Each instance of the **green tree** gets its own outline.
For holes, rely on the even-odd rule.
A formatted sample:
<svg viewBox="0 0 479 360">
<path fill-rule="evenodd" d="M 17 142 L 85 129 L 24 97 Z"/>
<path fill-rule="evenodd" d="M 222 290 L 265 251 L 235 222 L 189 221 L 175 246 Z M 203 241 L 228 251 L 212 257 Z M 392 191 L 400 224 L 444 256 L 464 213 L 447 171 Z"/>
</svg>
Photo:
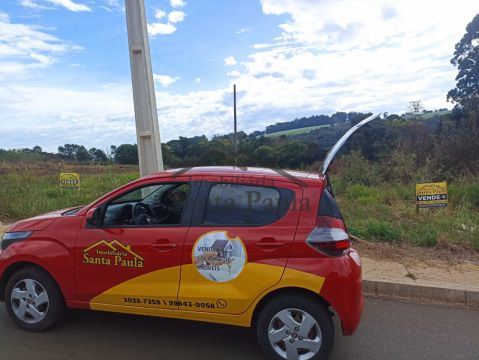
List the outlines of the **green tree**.
<svg viewBox="0 0 479 360">
<path fill-rule="evenodd" d="M 278 147 L 277 152 L 279 156 L 279 165 L 281 168 L 292 169 L 297 169 L 302 167 L 308 163 L 308 150 L 307 146 L 303 143 L 298 141 L 288 141 Z"/>
<path fill-rule="evenodd" d="M 84 146 L 75 144 L 66 144 L 63 146 L 58 147 L 58 155 L 62 158 L 67 160 L 74 161 L 81 163 L 89 162 L 91 158 L 89 152 Z"/>
<path fill-rule="evenodd" d="M 257 165 L 275 168 L 279 166 L 277 165 L 278 161 L 278 158 L 273 147 L 265 145 L 264 145 L 257 147 L 253 152 L 253 157 L 254 161 Z"/>
<path fill-rule="evenodd" d="M 115 161 L 116 162 L 120 164 L 138 164 L 138 149 L 136 144 L 132 145 L 133 144 L 122 144 L 115 149 L 114 157 Z"/>
<path fill-rule="evenodd" d="M 451 63 L 458 68 L 458 74 L 456 78 L 456 87 L 448 92 L 447 96 L 448 100 L 459 105 L 467 111 L 472 111 L 477 113 L 479 109 L 479 14 L 466 26 L 466 33 L 455 47 L 454 57 L 451 59 Z"/>
<path fill-rule="evenodd" d="M 407 116 L 406 117 L 414 121 L 419 121 L 421 118 L 421 116 L 425 109 L 423 105 L 421 100 L 418 100 L 414 101 L 410 101 L 409 103 Z"/>
<path fill-rule="evenodd" d="M 104 163 L 108 160 L 106 154 L 101 150 L 96 148 L 92 148 L 88 151 L 89 153 L 91 162 L 99 164 Z"/>
<path fill-rule="evenodd" d="M 166 168 L 180 167 L 181 163 L 180 159 L 178 159 L 172 151 L 170 146 L 166 144 L 162 144 L 161 147 L 162 147 L 162 151 L 163 159 L 165 167 Z"/>
<path fill-rule="evenodd" d="M 110 160 L 114 160 L 114 158 L 117 147 L 116 145 L 110 145 L 110 149 L 109 156 L 108 156 Z"/>
</svg>

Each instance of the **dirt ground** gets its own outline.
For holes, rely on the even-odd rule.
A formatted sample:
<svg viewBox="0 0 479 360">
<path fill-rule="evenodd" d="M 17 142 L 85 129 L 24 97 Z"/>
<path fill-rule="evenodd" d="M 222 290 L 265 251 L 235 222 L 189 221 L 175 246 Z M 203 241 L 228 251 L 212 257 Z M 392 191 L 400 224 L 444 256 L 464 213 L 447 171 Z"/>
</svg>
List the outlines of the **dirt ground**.
<svg viewBox="0 0 479 360">
<path fill-rule="evenodd" d="M 467 290 L 479 291 L 479 254 L 468 249 L 441 245 L 431 248 L 421 248 L 406 244 L 371 243 L 362 240 L 354 242 L 354 246 L 360 254 L 363 266 L 363 278 L 369 280 L 403 283 Z"/>
<path fill-rule="evenodd" d="M 449 267 L 458 264 L 466 262 L 470 262 L 479 264 L 479 252 L 463 247 L 459 245 L 446 242 L 439 243 L 433 247 L 420 247 L 405 243 L 372 243 L 353 237 L 353 247 L 356 248 L 361 256 L 366 256 L 373 259 L 386 260 L 408 264 L 413 264 L 418 261 L 432 264 L 445 264 Z"/>
</svg>

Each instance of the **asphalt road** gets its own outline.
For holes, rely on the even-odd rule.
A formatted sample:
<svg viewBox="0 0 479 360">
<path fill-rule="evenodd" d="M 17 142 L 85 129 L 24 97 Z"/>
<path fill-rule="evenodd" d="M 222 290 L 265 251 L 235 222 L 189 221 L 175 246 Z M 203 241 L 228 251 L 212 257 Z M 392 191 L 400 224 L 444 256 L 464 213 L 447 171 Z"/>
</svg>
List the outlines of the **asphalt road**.
<svg viewBox="0 0 479 360">
<path fill-rule="evenodd" d="M 45 333 L 28 333 L 17 328 L 10 320 L 2 303 L 0 313 L 0 360 L 29 359 L 41 360 L 64 359 L 133 359 L 137 360 L 156 359 L 226 359 L 230 360 L 243 359 L 253 360 L 262 358 L 253 332 L 247 329 L 175 320 L 83 311 L 70 311 L 63 323 L 53 330 Z M 377 359 L 479 359 L 479 311 L 458 308 L 434 306 L 373 299 L 367 299 L 362 322 L 356 334 L 351 337 L 342 337 L 338 332 L 337 341 L 331 359 L 366 359 L 370 360 Z"/>
</svg>

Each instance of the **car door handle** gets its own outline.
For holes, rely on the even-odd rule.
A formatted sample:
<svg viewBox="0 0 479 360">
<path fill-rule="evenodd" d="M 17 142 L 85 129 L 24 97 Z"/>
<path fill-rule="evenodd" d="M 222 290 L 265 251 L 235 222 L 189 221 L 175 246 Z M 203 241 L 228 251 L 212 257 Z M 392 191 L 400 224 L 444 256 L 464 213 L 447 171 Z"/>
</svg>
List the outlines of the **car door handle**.
<svg viewBox="0 0 479 360">
<path fill-rule="evenodd" d="M 277 248 L 282 247 L 286 245 L 286 243 L 281 241 L 276 241 L 276 239 L 272 238 L 264 238 L 257 242 L 256 245 L 258 247 L 267 250 L 272 250 Z"/>
<path fill-rule="evenodd" d="M 177 247 L 177 243 L 173 243 L 169 242 L 167 243 L 156 243 L 152 244 L 152 246 L 155 250 L 160 251 L 167 251 L 173 249 Z"/>
</svg>

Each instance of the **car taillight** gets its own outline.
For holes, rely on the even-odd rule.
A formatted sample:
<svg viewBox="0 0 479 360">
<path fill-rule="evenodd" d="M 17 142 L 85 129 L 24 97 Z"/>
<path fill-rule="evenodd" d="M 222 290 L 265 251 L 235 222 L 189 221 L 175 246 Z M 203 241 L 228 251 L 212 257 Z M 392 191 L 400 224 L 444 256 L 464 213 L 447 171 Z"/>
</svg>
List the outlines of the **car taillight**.
<svg viewBox="0 0 479 360">
<path fill-rule="evenodd" d="M 306 241 L 308 245 L 314 249 L 331 256 L 340 256 L 347 253 L 350 248 L 350 242 L 349 235 L 336 202 L 327 189 L 325 189 L 322 196 L 321 196 L 319 209 L 315 227 L 309 235 Z"/>
</svg>

